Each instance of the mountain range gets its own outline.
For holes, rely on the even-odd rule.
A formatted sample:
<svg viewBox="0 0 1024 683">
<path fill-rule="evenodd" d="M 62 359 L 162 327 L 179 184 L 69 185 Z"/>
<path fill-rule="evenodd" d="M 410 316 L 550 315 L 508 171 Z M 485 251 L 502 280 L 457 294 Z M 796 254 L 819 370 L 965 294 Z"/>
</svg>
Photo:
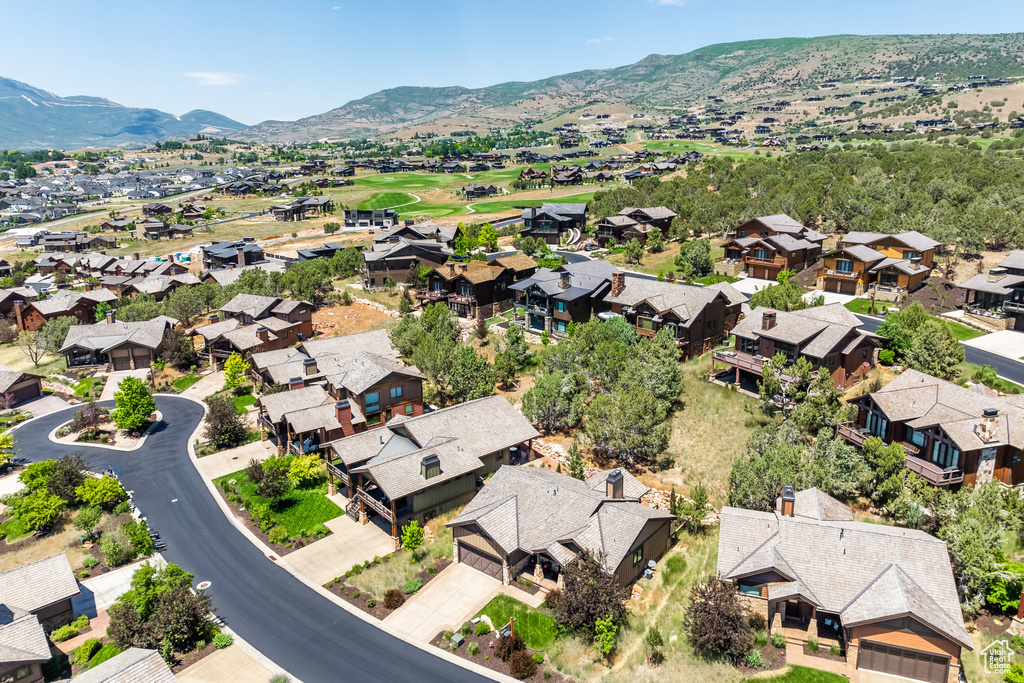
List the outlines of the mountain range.
<svg viewBox="0 0 1024 683">
<path fill-rule="evenodd" d="M 969 75 L 984 74 L 991 78 L 1024 77 L 1024 34 L 1001 34 L 837 36 L 756 40 L 712 45 L 680 55 L 651 55 L 631 65 L 607 69 L 581 71 L 530 82 L 509 82 L 482 88 L 448 87 L 401 87 L 383 90 L 324 113 L 293 121 L 267 121 L 231 134 L 234 139 L 258 142 L 295 142 L 322 139 L 338 140 L 385 134 L 406 128 L 448 121 L 454 126 L 509 125 L 522 120 L 554 117 L 599 104 L 623 104 L 640 111 L 685 112 L 694 101 L 709 96 L 723 97 L 727 104 L 746 104 L 776 97 L 796 97 L 824 82 L 851 82 L 860 77 L 884 78 L 918 76 L 967 80 Z"/>
<path fill-rule="evenodd" d="M 156 109 L 127 107 L 103 98 L 87 96 L 60 97 L 52 93 L 12 79 L 0 78 L 0 148 L 27 151 L 42 149 L 73 149 L 87 147 L 139 148 L 151 145 L 154 141 L 178 137 L 189 137 L 200 132 L 211 135 L 219 135 L 244 128 L 244 124 L 210 111 L 196 110 L 177 116 Z"/>
</svg>

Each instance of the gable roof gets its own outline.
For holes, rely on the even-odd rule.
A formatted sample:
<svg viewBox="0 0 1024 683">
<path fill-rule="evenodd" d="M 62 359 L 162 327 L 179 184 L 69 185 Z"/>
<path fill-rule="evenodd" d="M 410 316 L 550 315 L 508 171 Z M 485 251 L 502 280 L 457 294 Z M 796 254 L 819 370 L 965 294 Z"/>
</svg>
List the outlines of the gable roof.
<svg viewBox="0 0 1024 683">
<path fill-rule="evenodd" d="M 75 677 L 75 683 L 175 683 L 176 677 L 156 650 L 136 648 L 130 648 Z"/>
<path fill-rule="evenodd" d="M 51 658 L 47 637 L 36 616 L 22 608 L 0 603 L 0 663 L 7 664 L 26 662 L 45 662 Z"/>
<path fill-rule="evenodd" d="M 764 308 L 755 308 L 733 328 L 733 334 L 750 339 L 766 338 L 786 343 L 801 345 L 800 352 L 816 358 L 822 358 L 837 350 L 845 352 L 849 348 L 855 348 L 856 344 L 851 344 L 851 336 L 858 342 L 862 339 L 871 339 L 874 344 L 875 336 L 858 330 L 862 322 L 841 304 L 831 304 L 787 312 Z M 767 331 L 761 328 L 764 313 L 775 313 L 776 325 Z"/>
<path fill-rule="evenodd" d="M 66 555 L 62 552 L 52 556 L 0 574 L 0 603 L 34 612 L 76 595 L 80 592 L 77 582 Z"/>
<path fill-rule="evenodd" d="M 166 330 L 178 322 L 174 319 L 162 315 L 148 321 L 132 322 L 116 321 L 112 323 L 102 322 L 86 325 L 71 325 L 60 352 L 76 347 L 104 352 L 128 342 L 133 344 L 155 350 L 161 346 Z"/>
<path fill-rule="evenodd" d="M 624 279 L 624 288 L 617 296 L 607 295 L 603 301 L 634 307 L 647 302 L 659 315 L 672 311 L 684 324 L 697 317 L 705 307 L 719 297 L 728 300 L 729 296 L 719 289 L 702 287 L 655 280 L 633 276 L 627 273 Z"/>
</svg>

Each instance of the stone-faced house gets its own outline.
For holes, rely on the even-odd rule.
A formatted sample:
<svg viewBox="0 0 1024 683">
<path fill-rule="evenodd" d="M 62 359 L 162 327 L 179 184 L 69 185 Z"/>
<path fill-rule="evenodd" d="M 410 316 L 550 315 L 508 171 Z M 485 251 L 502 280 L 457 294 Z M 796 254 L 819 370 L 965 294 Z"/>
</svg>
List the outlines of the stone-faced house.
<svg viewBox="0 0 1024 683">
<path fill-rule="evenodd" d="M 804 643 L 814 638 L 822 648 L 837 645 L 849 676 L 856 681 L 860 672 L 883 674 L 870 680 L 893 680 L 890 676 L 931 683 L 957 683 L 962 649 L 973 649 L 971 638 L 965 629 L 946 544 L 922 531 L 854 521 L 849 507 L 815 489 L 796 492 L 787 485 L 773 513 L 728 507 L 722 508 L 717 567 L 717 578 L 734 587 L 750 613 L 763 616 L 773 632 L 781 631 L 790 642 Z"/>
<path fill-rule="evenodd" d="M 510 289 L 518 291 L 517 302 L 526 308 L 527 329 L 538 334 L 545 332 L 554 336 L 564 336 L 568 334 L 568 325 L 573 322 L 588 322 L 595 313 L 608 307 L 603 300 L 610 289 L 612 276 L 618 269 L 605 260 L 589 260 L 578 263 L 565 264 L 555 269 L 541 268 L 532 276 L 511 285 Z"/>
<path fill-rule="evenodd" d="M 738 320 L 742 304 L 747 300 L 745 296 L 726 283 L 705 287 L 666 282 L 637 277 L 620 271 L 612 274 L 610 291 L 603 301 L 611 306 L 611 312 L 625 316 L 641 336 L 652 336 L 665 326 L 670 329 L 684 358 L 697 356 L 709 350 L 726 338 Z"/>
<path fill-rule="evenodd" d="M 512 462 L 513 454 L 532 452 L 532 440 L 539 434 L 524 416 L 502 396 L 494 395 L 416 416 L 396 415 L 382 428 L 339 439 L 330 443 L 328 470 L 331 486 L 345 487 L 349 502 L 345 513 L 363 523 L 373 516 L 380 516 L 391 528 L 393 540 L 398 544 L 398 529 L 414 519 L 420 523 L 468 503 L 483 484 L 483 477 Z"/>
<path fill-rule="evenodd" d="M 754 381 L 760 378 L 764 365 L 778 353 L 783 353 L 791 363 L 798 357 L 805 357 L 811 364 L 814 372 L 826 371 L 831 375 L 837 387 L 846 389 L 862 381 L 875 362 L 875 351 L 880 346 L 877 335 L 860 330 L 861 321 L 840 303 L 787 312 L 764 308 L 755 308 L 731 330 L 735 338 L 735 350 L 714 353 L 712 359 L 712 374 L 722 374 L 722 365 L 726 366 L 725 373 L 735 372 L 735 382 L 739 384 L 742 376 Z"/>
<path fill-rule="evenodd" d="M 602 556 L 605 571 L 615 576 L 620 586 L 627 587 L 643 575 L 649 561 L 658 559 L 671 545 L 673 515 L 640 504 L 639 499 L 650 490 L 623 469 L 596 474 L 585 482 L 542 468 L 506 466 L 501 467 L 459 515 L 447 525 L 453 529 L 454 561 L 466 564 L 508 585 L 523 573 L 537 583 L 552 582 L 561 586 L 563 568 L 582 550 Z"/>
<path fill-rule="evenodd" d="M 960 285 L 964 292 L 963 310 L 966 317 L 981 317 L 986 325 L 1009 329 L 1024 330 L 1024 282 L 1024 250 L 1015 250 L 987 274 L 976 275 Z"/>
</svg>

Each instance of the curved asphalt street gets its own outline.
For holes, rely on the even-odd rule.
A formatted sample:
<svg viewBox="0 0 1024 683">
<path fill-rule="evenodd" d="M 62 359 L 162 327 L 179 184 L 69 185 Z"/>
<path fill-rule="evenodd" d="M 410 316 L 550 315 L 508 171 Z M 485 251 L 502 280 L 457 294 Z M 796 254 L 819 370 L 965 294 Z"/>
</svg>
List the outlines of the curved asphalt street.
<svg viewBox="0 0 1024 683">
<path fill-rule="evenodd" d="M 160 396 L 155 399 L 164 418 L 139 451 L 129 452 L 86 447 L 80 449 L 95 471 L 113 468 L 126 488 L 134 492 L 134 502 L 166 543 L 165 558 L 194 573 L 196 582 L 211 581 L 210 594 L 219 617 L 250 644 L 286 670 L 307 683 L 338 681 L 482 682 L 487 679 L 407 643 L 358 618 L 322 596 L 270 560 L 228 520 L 191 461 L 187 451 L 188 440 L 204 415 L 202 406 L 183 398 Z M 33 462 L 58 457 L 74 449 L 48 440 L 48 433 L 72 416 L 71 408 L 25 423 L 14 432 L 23 457 Z"/>
</svg>

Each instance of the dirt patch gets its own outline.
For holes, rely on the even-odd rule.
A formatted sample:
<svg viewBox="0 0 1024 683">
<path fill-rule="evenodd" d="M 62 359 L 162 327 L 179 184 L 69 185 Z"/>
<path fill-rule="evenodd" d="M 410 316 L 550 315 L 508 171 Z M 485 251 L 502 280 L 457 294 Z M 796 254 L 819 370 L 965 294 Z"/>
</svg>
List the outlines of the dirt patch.
<svg viewBox="0 0 1024 683">
<path fill-rule="evenodd" d="M 382 620 L 395 610 L 385 608 L 383 599 L 375 600 L 373 607 L 368 606 L 368 600 L 374 597 L 371 593 L 346 584 L 348 577 L 341 575 L 336 581 L 323 585 L 327 590 L 340 597 L 351 605 L 376 618 Z M 437 557 L 433 562 L 434 573 L 429 572 L 426 567 L 415 575 L 422 581 L 420 591 L 453 561 L 448 557 Z M 394 558 L 384 557 L 378 562 L 371 562 L 370 567 L 389 562 Z M 412 596 L 405 596 L 407 600 Z"/>
<path fill-rule="evenodd" d="M 494 654 L 499 640 L 496 632 L 492 631 L 487 634 L 479 636 L 472 634 L 465 638 L 464 642 L 452 652 L 456 655 L 493 671 L 509 676 L 509 666 Z M 522 680 L 531 681 L 549 681 L 557 683 L 567 683 L 572 680 L 559 673 L 546 657 L 542 664 L 538 664 L 534 675 Z M 431 639 L 430 644 L 450 651 L 450 642 L 444 638 L 444 632 L 440 632 Z M 476 643 L 479 648 L 479 653 L 472 657 L 468 651 L 470 643 Z M 532 655 L 538 651 L 526 649 Z"/>
<path fill-rule="evenodd" d="M 364 303 L 354 302 L 350 306 L 338 305 L 322 308 L 313 312 L 313 329 L 323 333 L 325 337 L 353 334 L 378 329 L 385 329 L 394 324 L 396 319 Z"/>
<path fill-rule="evenodd" d="M 72 567 L 76 572 L 82 569 L 82 561 L 87 554 L 80 544 L 81 533 L 74 528 L 68 516 L 60 520 L 47 532 L 41 535 L 33 535 L 17 543 L 9 544 L 6 540 L 0 541 L 0 571 L 8 571 L 52 556 L 62 552 L 66 554 Z"/>
<path fill-rule="evenodd" d="M 746 661 L 738 665 L 737 668 L 744 676 L 744 678 L 751 678 L 760 673 L 766 671 L 776 671 L 786 666 L 786 653 L 785 648 L 776 648 L 770 643 L 760 648 L 754 646 L 753 650 L 760 651 L 762 660 L 767 666 L 764 666 L 756 668 L 747 666 Z"/>
<path fill-rule="evenodd" d="M 207 656 L 213 653 L 216 649 L 212 642 L 209 642 L 204 648 L 187 653 L 183 655 L 179 653 L 177 657 L 177 663 L 172 667 L 172 672 L 176 674 L 182 671 L 192 665 L 198 662 Z"/>
<path fill-rule="evenodd" d="M 988 610 L 982 610 L 978 615 L 974 621 L 976 628 L 988 636 L 992 637 L 1001 636 L 1012 623 L 1012 617 L 1007 615 L 995 613 Z"/>
</svg>

